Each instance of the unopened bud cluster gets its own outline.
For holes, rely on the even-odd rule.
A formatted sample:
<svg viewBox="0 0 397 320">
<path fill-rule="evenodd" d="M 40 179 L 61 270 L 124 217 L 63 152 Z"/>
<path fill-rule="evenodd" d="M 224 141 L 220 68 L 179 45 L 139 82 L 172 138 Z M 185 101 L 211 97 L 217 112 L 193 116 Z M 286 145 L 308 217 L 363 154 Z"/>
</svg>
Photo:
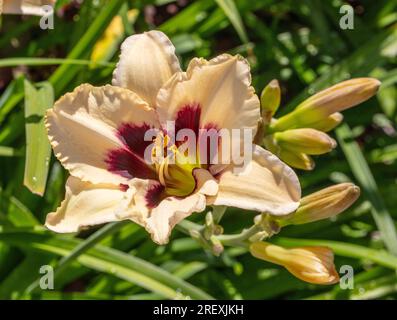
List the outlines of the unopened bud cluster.
<svg viewBox="0 0 397 320">
<path fill-rule="evenodd" d="M 311 155 L 319 155 L 330 152 L 338 144 L 326 133 L 333 129 L 342 122 L 343 116 L 340 112 L 361 103 L 373 96 L 378 90 L 380 83 L 377 79 L 369 78 L 357 78 L 342 82 L 317 93 L 301 103 L 291 112 L 277 119 L 272 118 L 280 105 L 280 88 L 277 80 L 272 80 L 264 89 L 261 96 L 262 122 L 259 128 L 260 139 L 256 136 L 268 150 L 275 154 L 292 167 L 305 170 L 311 170 L 315 167 Z"/>
</svg>

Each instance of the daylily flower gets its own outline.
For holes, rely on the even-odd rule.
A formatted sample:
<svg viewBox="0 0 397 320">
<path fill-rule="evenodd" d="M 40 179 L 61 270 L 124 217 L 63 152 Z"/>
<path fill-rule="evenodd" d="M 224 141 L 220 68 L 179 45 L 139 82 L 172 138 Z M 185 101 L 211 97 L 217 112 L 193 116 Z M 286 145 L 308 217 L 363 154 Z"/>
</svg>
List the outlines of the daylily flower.
<svg viewBox="0 0 397 320">
<path fill-rule="evenodd" d="M 42 7 L 46 5 L 54 6 L 56 1 L 57 0 L 0 0 L 0 14 L 11 14 L 34 15 L 38 15 L 40 16 L 44 14 Z"/>
<path fill-rule="evenodd" d="M 265 242 L 255 242 L 250 245 L 249 251 L 254 257 L 283 266 L 291 273 L 298 278 L 309 283 L 320 284 L 333 284 L 339 281 L 339 276 L 335 269 L 333 261 L 334 258 L 332 250 L 326 247 L 309 247 L 285 248 Z"/>
<path fill-rule="evenodd" d="M 164 128 L 168 120 L 175 121 L 176 130 L 187 128 L 197 133 L 201 128 L 224 129 L 250 129 L 255 134 L 260 116 L 259 100 L 252 87 L 249 64 L 242 57 L 223 54 L 211 60 L 196 58 L 191 61 L 186 72 L 182 72 L 172 44 L 164 34 L 157 30 L 128 37 L 122 45 L 120 59 L 113 76 L 113 85 L 98 87 L 84 84 L 59 99 L 47 113 L 46 124 L 50 141 L 56 156 L 71 175 L 67 181 L 65 199 L 57 210 L 47 216 L 46 227 L 57 232 L 75 232 L 84 227 L 118 220 L 129 219 L 145 227 L 157 244 L 167 243 L 172 228 L 179 222 L 194 212 L 202 212 L 207 205 L 226 205 L 278 215 L 289 214 L 297 209 L 300 198 L 300 184 L 294 172 L 274 155 L 258 146 L 252 146 L 252 162 L 239 173 L 235 173 L 235 164 L 221 165 L 183 162 L 184 154 L 177 154 L 176 162 L 147 163 L 144 152 L 153 141 L 145 141 L 144 136 L 148 129 L 158 128 L 166 138 L 168 133 Z"/>
</svg>

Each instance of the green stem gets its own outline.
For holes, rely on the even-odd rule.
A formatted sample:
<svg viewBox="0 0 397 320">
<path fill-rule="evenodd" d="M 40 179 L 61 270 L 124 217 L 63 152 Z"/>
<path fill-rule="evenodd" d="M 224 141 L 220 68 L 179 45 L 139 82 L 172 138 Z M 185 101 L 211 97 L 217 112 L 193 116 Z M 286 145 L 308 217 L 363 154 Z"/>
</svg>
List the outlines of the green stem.
<svg viewBox="0 0 397 320">
<path fill-rule="evenodd" d="M 201 232 L 202 231 L 204 227 L 196 223 L 189 221 L 185 219 L 178 223 L 176 226 L 177 229 L 185 234 L 190 236 L 191 235 L 191 231 L 194 230 Z"/>
<path fill-rule="evenodd" d="M 259 232 L 262 231 L 261 227 L 255 224 L 248 229 L 244 229 L 241 233 L 232 235 L 222 235 L 217 237 L 220 242 L 224 245 L 231 246 L 237 246 L 248 247 L 248 239 Z"/>
<path fill-rule="evenodd" d="M 227 208 L 226 206 L 213 206 L 213 210 L 212 213 L 214 221 L 215 224 L 219 224 Z"/>
<path fill-rule="evenodd" d="M 237 234 L 224 235 L 216 236 L 212 236 L 219 240 L 223 245 L 232 246 L 239 246 L 247 248 L 248 245 L 247 240 L 252 236 L 261 231 L 263 231 L 260 226 L 256 225 L 256 224 L 247 229 L 244 229 L 241 233 Z M 183 220 L 177 225 L 177 229 L 185 234 L 190 236 L 192 235 L 191 231 L 193 230 L 201 233 L 203 231 L 204 227 L 193 222 L 187 220 Z M 211 248 L 212 244 L 207 240 L 206 241 L 204 237 L 200 237 L 200 242 L 204 241 L 209 242 L 204 244 L 206 248 Z"/>
</svg>

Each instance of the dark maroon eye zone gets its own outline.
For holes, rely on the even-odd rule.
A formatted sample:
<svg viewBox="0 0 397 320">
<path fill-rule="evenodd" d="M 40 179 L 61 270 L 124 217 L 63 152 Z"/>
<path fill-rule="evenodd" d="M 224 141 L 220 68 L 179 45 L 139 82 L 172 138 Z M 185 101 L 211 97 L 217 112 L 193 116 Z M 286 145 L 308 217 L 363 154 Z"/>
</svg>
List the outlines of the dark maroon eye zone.
<svg viewBox="0 0 397 320">
<path fill-rule="evenodd" d="M 133 153 L 142 158 L 144 158 L 144 154 L 146 149 L 153 141 L 145 141 L 144 137 L 147 131 L 154 128 L 153 127 L 145 123 L 141 125 L 137 125 L 128 123 L 124 123 L 119 127 L 117 134 L 120 139 L 124 142 Z"/>
<path fill-rule="evenodd" d="M 184 129 L 189 129 L 193 131 L 196 135 L 197 137 L 198 133 L 200 124 L 201 110 L 201 108 L 199 104 L 190 104 L 192 105 L 187 105 L 181 108 L 178 112 L 176 116 L 175 123 L 175 130 L 177 134 L 179 130 Z"/>
<path fill-rule="evenodd" d="M 145 123 L 138 125 L 128 123 L 124 123 L 117 129 L 117 135 L 123 143 L 123 147 L 115 149 L 109 151 L 104 162 L 107 164 L 107 169 L 111 172 L 122 176 L 128 179 L 134 178 L 149 179 L 157 179 L 157 175 L 154 169 L 150 164 L 146 162 L 144 156 L 146 148 L 153 142 L 151 141 L 145 141 L 145 133 L 153 127 Z"/>
<path fill-rule="evenodd" d="M 149 208 L 153 208 L 157 206 L 164 198 L 166 198 L 165 188 L 161 183 L 157 182 L 151 186 L 148 190 L 145 196 L 146 203 Z"/>
<path fill-rule="evenodd" d="M 211 123 L 207 124 L 203 127 L 201 125 L 201 107 L 199 103 L 194 103 L 182 107 L 177 113 L 175 121 L 175 131 L 176 135 L 181 129 L 189 129 L 193 131 L 196 138 L 195 142 L 199 152 L 200 153 L 201 163 L 211 164 L 214 159 L 210 156 L 217 154 L 220 142 L 219 130 L 216 125 Z M 178 146 L 185 142 L 187 138 L 183 141 L 177 141 L 176 144 Z"/>
<path fill-rule="evenodd" d="M 181 108 L 178 112 L 176 116 L 175 123 L 175 137 L 181 129 L 188 129 L 193 131 L 196 137 L 198 137 L 200 125 L 201 109 L 200 104 L 190 104 L 192 105 L 187 105 Z M 174 143 L 178 146 L 185 142 L 187 138 L 183 141 L 177 141 Z"/>
</svg>

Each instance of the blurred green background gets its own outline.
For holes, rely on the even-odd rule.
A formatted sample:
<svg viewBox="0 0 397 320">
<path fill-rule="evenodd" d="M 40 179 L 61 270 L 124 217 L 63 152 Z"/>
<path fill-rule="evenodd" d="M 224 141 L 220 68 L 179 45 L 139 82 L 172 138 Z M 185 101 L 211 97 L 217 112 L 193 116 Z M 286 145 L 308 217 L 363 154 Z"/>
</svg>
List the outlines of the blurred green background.
<svg viewBox="0 0 397 320">
<path fill-rule="evenodd" d="M 397 98 L 397 1 L 380 0 L 328 1 L 315 0 L 287 1 L 266 0 L 132 1 L 67 1 L 57 1 L 53 30 L 41 30 L 38 17 L 7 15 L 1 16 L 0 43 L 0 299 L 149 299 L 171 298 L 264 299 L 397 299 L 397 256 L 395 230 L 397 218 Z M 86 82 L 96 85 L 110 83 L 120 43 L 126 36 L 150 29 L 162 30 L 172 39 L 184 67 L 195 55 L 209 58 L 223 52 L 238 53 L 248 58 L 251 64 L 254 85 L 258 93 L 273 78 L 279 79 L 282 89 L 282 103 L 278 115 L 290 110 L 306 97 L 337 82 L 354 77 L 371 76 L 380 79 L 383 83 L 377 96 L 361 105 L 344 112 L 345 123 L 332 133 L 340 145 L 329 154 L 316 158 L 316 169 L 310 172 L 298 172 L 305 195 L 337 182 L 352 181 L 361 187 L 362 195 L 353 207 L 335 219 L 283 229 L 271 242 L 286 245 L 327 245 L 335 251 L 337 271 L 343 264 L 354 267 L 354 290 L 343 290 L 338 286 L 318 286 L 305 283 L 295 278 L 282 268 L 255 259 L 242 248 L 228 248 L 221 257 L 215 257 L 205 251 L 192 239 L 175 230 L 169 244 L 161 247 L 154 244 L 143 229 L 131 223 L 112 224 L 82 232 L 77 235 L 60 235 L 48 232 L 41 227 L 47 213 L 54 210 L 63 198 L 66 173 L 50 152 L 46 136 L 42 129 L 42 113 L 61 95 Z M 254 214 L 229 208 L 222 222 L 227 233 L 238 232 L 253 221 Z M 54 265 L 56 276 L 53 290 L 40 290 L 38 281 L 42 265 Z M 340 7 L 349 3 L 354 9 L 354 30 L 342 30 L 339 23 L 342 16 Z M 119 27 L 104 32 L 115 16 L 120 16 Z M 204 214 L 196 214 L 192 220 L 202 221 Z M 44 196 L 35 195 L 24 184 L 36 193 L 42 193 L 47 180 Z"/>
</svg>

